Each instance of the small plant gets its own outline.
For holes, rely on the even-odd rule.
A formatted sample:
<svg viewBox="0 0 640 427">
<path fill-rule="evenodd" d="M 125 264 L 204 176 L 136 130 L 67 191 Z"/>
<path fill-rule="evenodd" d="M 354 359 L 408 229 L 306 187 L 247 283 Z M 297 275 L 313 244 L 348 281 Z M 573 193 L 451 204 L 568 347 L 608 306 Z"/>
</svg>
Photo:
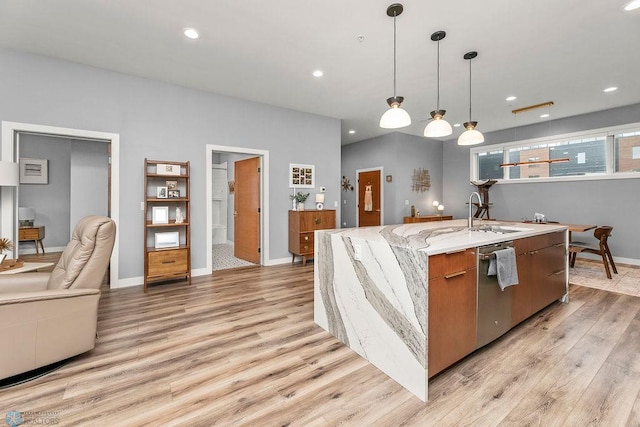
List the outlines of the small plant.
<svg viewBox="0 0 640 427">
<path fill-rule="evenodd" d="M 288 196 L 292 200 L 296 199 L 294 200 L 299 203 L 304 203 L 309 196 L 310 193 L 306 193 L 306 194 L 301 192 L 297 192 L 297 194 Z"/>
<path fill-rule="evenodd" d="M 7 238 L 3 238 L 1 239 L 0 240 L 0 254 L 4 253 L 2 252 L 13 250 L 14 246 L 13 242 Z"/>
</svg>

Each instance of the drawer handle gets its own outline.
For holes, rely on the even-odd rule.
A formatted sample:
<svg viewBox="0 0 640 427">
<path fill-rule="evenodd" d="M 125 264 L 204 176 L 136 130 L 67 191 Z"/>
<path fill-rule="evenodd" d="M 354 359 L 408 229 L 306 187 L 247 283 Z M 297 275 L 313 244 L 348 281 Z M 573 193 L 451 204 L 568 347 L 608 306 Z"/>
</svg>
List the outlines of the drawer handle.
<svg viewBox="0 0 640 427">
<path fill-rule="evenodd" d="M 307 241 L 309 240 L 309 237 L 308 236 L 304 236 L 304 240 Z"/>
<path fill-rule="evenodd" d="M 466 274 L 466 270 L 464 271 L 462 271 L 447 275 L 444 276 L 445 279 L 448 279 L 460 276 Z"/>
<path fill-rule="evenodd" d="M 169 264 L 177 262 L 175 260 L 171 260 L 169 261 L 163 261 L 160 263 L 165 264 Z"/>
<path fill-rule="evenodd" d="M 463 249 L 461 250 L 453 251 L 449 252 L 445 252 L 445 255 L 450 255 L 464 252 L 467 250 Z"/>
<path fill-rule="evenodd" d="M 563 274 L 565 273 L 565 269 L 561 269 L 561 270 L 555 272 L 550 275 L 554 276 L 558 275 Z"/>
<path fill-rule="evenodd" d="M 560 246 L 564 247 L 565 245 L 565 244 L 563 241 L 562 243 L 558 243 L 552 246 L 555 247 L 562 247 Z"/>
<path fill-rule="evenodd" d="M 315 224 L 317 224 L 317 225 L 321 223 L 321 219 L 320 217 L 316 217 L 314 220 Z"/>
</svg>

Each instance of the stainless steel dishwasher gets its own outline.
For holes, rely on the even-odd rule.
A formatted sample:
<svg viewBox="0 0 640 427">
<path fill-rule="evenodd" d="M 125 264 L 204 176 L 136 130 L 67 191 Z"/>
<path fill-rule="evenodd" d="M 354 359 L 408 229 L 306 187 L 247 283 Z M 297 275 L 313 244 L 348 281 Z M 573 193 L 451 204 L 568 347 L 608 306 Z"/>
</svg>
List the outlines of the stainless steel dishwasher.
<svg viewBox="0 0 640 427">
<path fill-rule="evenodd" d="M 511 325 L 512 293 L 512 287 L 507 287 L 503 292 L 498 284 L 497 276 L 488 276 L 488 269 L 491 259 L 495 259 L 494 251 L 504 249 L 509 247 L 513 247 L 513 241 L 505 242 L 479 247 L 477 253 L 477 315 L 476 348 L 480 348 L 504 334 L 510 329 Z"/>
</svg>

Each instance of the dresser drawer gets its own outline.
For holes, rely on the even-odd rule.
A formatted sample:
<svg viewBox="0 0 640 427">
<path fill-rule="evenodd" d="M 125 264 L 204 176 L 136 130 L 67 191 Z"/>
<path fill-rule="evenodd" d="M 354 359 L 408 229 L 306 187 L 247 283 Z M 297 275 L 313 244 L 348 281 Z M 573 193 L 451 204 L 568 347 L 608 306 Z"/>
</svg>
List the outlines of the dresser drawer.
<svg viewBox="0 0 640 427">
<path fill-rule="evenodd" d="M 44 238 L 44 227 L 30 227 L 28 228 L 19 228 L 19 241 L 28 240 L 38 240 Z"/>
<path fill-rule="evenodd" d="M 476 260 L 476 248 L 469 248 L 469 249 L 457 251 L 431 256 L 429 258 L 429 269 L 428 274 L 429 278 L 433 278 L 447 275 L 475 268 Z"/>
<path fill-rule="evenodd" d="M 151 252 L 148 253 L 148 276 L 153 276 L 176 273 L 187 273 L 187 249 L 178 249 L 174 250 Z"/>
<path fill-rule="evenodd" d="M 300 233 L 300 253 L 312 253 L 314 249 L 314 233 L 312 232 L 307 232 L 305 233 Z"/>
</svg>

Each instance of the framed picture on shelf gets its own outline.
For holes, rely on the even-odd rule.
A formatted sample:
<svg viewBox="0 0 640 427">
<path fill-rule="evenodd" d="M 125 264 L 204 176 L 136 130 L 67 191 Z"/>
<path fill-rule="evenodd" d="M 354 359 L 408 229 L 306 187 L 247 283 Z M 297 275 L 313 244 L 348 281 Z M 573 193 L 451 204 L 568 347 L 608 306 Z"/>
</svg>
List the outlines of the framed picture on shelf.
<svg viewBox="0 0 640 427">
<path fill-rule="evenodd" d="M 157 192 L 156 197 L 159 198 L 166 198 L 168 197 L 167 190 L 168 192 L 167 187 L 157 187 Z"/>
<path fill-rule="evenodd" d="M 168 198 L 180 198 L 180 190 L 175 190 L 169 189 L 168 192 Z"/>
<path fill-rule="evenodd" d="M 289 188 L 315 188 L 315 165 L 289 164 Z"/>
<path fill-rule="evenodd" d="M 159 175 L 166 175 L 177 176 L 181 175 L 181 169 L 179 165 L 163 164 L 157 164 L 157 169 L 156 173 Z"/>
<path fill-rule="evenodd" d="M 172 181 L 174 180 L 168 181 L 170 180 L 166 181 L 166 185 L 168 190 L 177 190 L 177 181 Z"/>
<path fill-rule="evenodd" d="M 169 210 L 168 206 L 153 206 L 152 209 L 152 224 L 169 224 Z"/>
<path fill-rule="evenodd" d="M 155 240 L 154 244 L 155 248 L 164 248 L 179 247 L 179 232 L 163 232 L 155 233 Z"/>
</svg>

